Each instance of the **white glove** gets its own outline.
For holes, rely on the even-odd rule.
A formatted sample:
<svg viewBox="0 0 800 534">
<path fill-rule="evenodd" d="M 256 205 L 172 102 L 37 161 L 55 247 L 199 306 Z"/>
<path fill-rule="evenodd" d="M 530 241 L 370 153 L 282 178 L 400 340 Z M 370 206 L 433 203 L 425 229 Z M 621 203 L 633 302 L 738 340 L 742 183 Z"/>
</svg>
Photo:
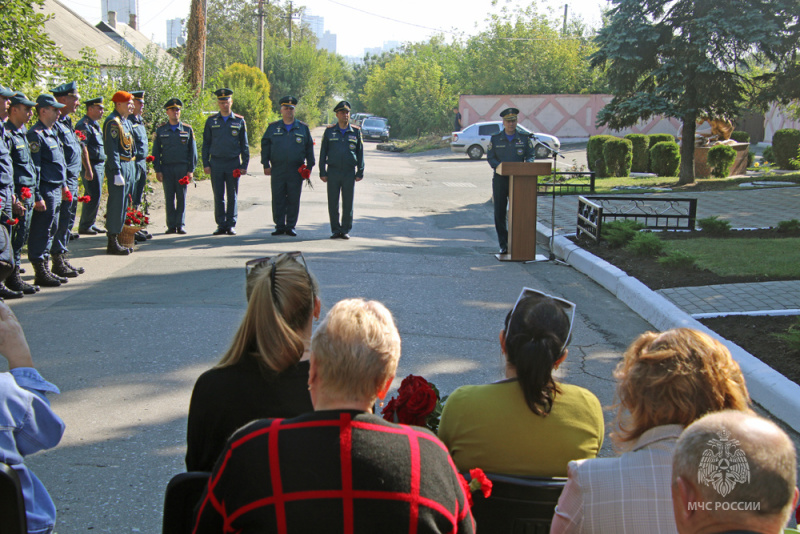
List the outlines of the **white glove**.
<svg viewBox="0 0 800 534">
<path fill-rule="evenodd" d="M 125 185 L 125 181 L 122 175 L 118 174 L 114 176 L 114 185 L 119 186 L 123 186 Z"/>
</svg>

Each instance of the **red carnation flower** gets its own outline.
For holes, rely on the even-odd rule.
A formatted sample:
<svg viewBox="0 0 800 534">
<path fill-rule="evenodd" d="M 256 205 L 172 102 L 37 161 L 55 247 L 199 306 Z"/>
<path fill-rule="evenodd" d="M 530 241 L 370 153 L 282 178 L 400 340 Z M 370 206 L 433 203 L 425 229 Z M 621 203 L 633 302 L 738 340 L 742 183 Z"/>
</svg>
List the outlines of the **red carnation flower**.
<svg viewBox="0 0 800 534">
<path fill-rule="evenodd" d="M 304 163 L 302 166 L 298 168 L 298 171 L 302 178 L 306 180 L 309 180 L 311 175 L 311 171 Z"/>
<path fill-rule="evenodd" d="M 155 159 L 156 158 L 152 155 L 149 155 L 145 158 L 146 162 L 150 163 L 154 161 Z"/>
<path fill-rule="evenodd" d="M 30 188 L 26 187 L 22 187 L 21 190 L 20 194 L 22 199 L 28 199 L 32 197 L 32 194 Z"/>
<path fill-rule="evenodd" d="M 87 203 L 91 201 L 91 196 L 87 195 L 83 196 L 79 196 L 78 198 L 78 202 L 81 203 Z"/>
<path fill-rule="evenodd" d="M 18 224 L 19 220 L 18 218 L 13 218 L 15 219 L 9 219 L 8 218 L 7 223 L 9 226 L 13 226 Z"/>
<path fill-rule="evenodd" d="M 84 132 L 79 130 L 78 129 L 75 133 L 77 137 L 80 141 L 84 141 L 86 140 L 86 136 Z"/>
<path fill-rule="evenodd" d="M 493 483 L 485 474 L 481 468 L 475 468 L 469 470 L 471 478 L 470 488 L 474 490 L 480 489 L 482 492 L 485 498 L 487 498 L 491 495 Z"/>
<path fill-rule="evenodd" d="M 185 176 L 179 180 L 179 184 L 183 185 L 187 185 L 190 183 L 190 179 L 188 175 Z"/>
<path fill-rule="evenodd" d="M 469 484 L 461 473 L 458 473 L 459 482 L 466 498 L 469 506 L 471 509 L 473 506 L 473 499 L 471 490 Z"/>
<path fill-rule="evenodd" d="M 65 200 L 69 202 L 72 202 L 73 198 L 71 191 L 68 189 L 64 189 L 62 193 L 62 200 Z"/>
<path fill-rule="evenodd" d="M 235 178 L 240 178 L 242 174 L 241 170 L 239 169 L 234 169 L 232 172 L 232 176 Z"/>
</svg>

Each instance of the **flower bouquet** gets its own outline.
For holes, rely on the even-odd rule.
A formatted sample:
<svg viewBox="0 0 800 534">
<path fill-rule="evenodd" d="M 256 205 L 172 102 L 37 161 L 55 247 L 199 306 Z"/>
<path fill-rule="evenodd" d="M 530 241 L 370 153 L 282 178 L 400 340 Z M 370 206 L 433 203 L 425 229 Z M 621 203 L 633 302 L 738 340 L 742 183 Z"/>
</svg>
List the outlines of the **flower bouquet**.
<svg viewBox="0 0 800 534">
<path fill-rule="evenodd" d="M 311 169 L 308 168 L 306 164 L 304 164 L 298 168 L 298 172 L 303 180 L 306 182 L 307 187 L 313 188 L 310 177 L 311 177 Z"/>
<path fill-rule="evenodd" d="M 141 211 L 136 209 L 130 204 L 126 211 L 125 221 L 122 231 L 118 237 L 119 244 L 123 247 L 128 248 L 132 248 L 135 243 L 135 234 L 149 224 L 149 217 Z"/>
<path fill-rule="evenodd" d="M 426 427 L 435 433 L 438 431 L 439 422 L 443 408 L 442 399 L 436 386 L 420 376 L 409 375 L 402 381 L 396 397 L 392 397 L 383 409 L 382 414 L 385 420 L 392 422 Z"/>
</svg>

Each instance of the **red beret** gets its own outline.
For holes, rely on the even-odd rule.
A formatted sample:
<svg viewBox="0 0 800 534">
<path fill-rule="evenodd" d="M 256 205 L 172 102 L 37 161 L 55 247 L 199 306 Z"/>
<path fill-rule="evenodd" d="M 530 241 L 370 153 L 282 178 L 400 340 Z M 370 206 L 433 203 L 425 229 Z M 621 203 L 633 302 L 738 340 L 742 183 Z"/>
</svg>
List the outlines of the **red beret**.
<svg viewBox="0 0 800 534">
<path fill-rule="evenodd" d="M 112 96 L 112 101 L 116 103 L 129 102 L 133 100 L 133 95 L 125 91 L 118 91 Z"/>
</svg>

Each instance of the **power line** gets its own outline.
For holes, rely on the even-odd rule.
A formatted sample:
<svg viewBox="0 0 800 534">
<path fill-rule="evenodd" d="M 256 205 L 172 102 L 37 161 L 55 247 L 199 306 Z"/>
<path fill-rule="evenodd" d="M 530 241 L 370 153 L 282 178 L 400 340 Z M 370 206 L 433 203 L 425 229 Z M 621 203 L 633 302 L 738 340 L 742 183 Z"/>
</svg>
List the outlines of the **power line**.
<svg viewBox="0 0 800 534">
<path fill-rule="evenodd" d="M 372 16 L 398 23 L 433 31 L 455 35 L 459 35 L 459 33 L 451 30 L 445 30 L 438 28 L 434 28 L 397 19 L 374 13 L 339 2 L 335 0 L 327 0 L 331 3 L 356 11 Z"/>
</svg>

